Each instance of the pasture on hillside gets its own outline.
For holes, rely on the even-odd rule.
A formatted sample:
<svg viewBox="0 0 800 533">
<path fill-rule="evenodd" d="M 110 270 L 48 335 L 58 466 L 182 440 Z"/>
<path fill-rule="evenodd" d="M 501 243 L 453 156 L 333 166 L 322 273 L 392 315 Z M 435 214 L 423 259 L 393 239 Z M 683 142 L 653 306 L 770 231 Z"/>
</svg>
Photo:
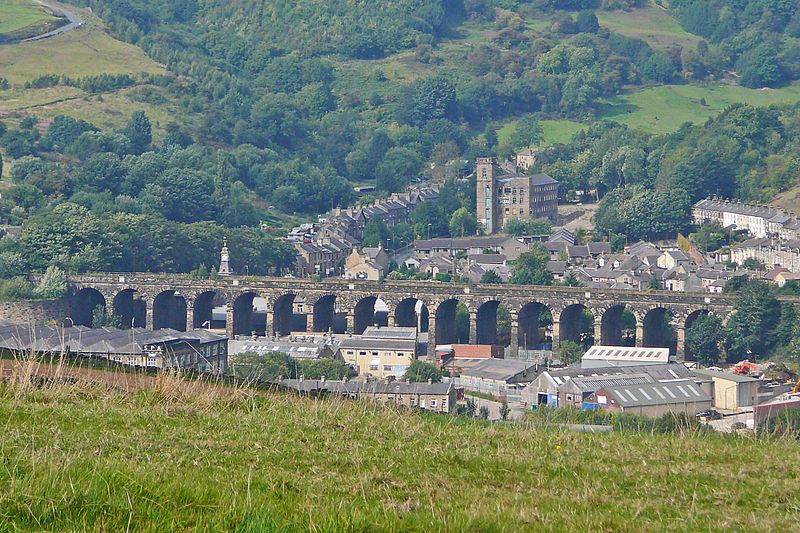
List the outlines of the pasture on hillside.
<svg viewBox="0 0 800 533">
<path fill-rule="evenodd" d="M 13 84 L 20 84 L 46 74 L 64 74 L 73 78 L 103 74 L 139 73 L 141 72 L 162 73 L 166 72 L 162 66 L 148 58 L 140 48 L 114 39 L 103 30 L 102 23 L 95 17 L 89 15 L 85 10 L 81 10 L 81 15 L 85 16 L 86 24 L 78 29 L 40 41 L 10 44 L 0 47 L 0 62 L 3 66 L 3 76 Z"/>
<path fill-rule="evenodd" d="M 57 19 L 39 4 L 31 0 L 3 0 L 0 4 L 0 34 L 14 32 L 23 28 L 48 22 Z"/>
<path fill-rule="evenodd" d="M 539 121 L 543 131 L 543 140 L 538 147 L 544 147 L 559 143 L 566 143 L 570 141 L 573 135 L 579 131 L 586 129 L 589 126 L 570 120 L 552 120 L 547 119 Z M 513 120 L 502 123 L 497 129 L 498 141 L 499 145 L 504 145 L 508 144 L 516 126 L 518 120 Z M 525 147 L 514 147 L 520 149 Z"/>
<path fill-rule="evenodd" d="M 684 122 L 700 123 L 717 114 L 730 105 L 736 103 L 744 103 L 756 106 L 800 102 L 800 85 L 793 85 L 777 89 L 751 89 L 739 86 L 724 84 L 688 85 L 665 85 L 630 91 L 609 99 L 603 99 L 598 118 L 613 120 L 649 133 L 669 133 L 677 130 Z"/>
<path fill-rule="evenodd" d="M 790 439 L 759 439 L 717 434 L 583 433 L 530 423 L 488 423 L 480 420 L 407 411 L 341 399 L 311 399 L 187 381 L 166 374 L 128 391 L 87 383 L 32 389 L 29 378 L 0 386 L 0 450 L 4 467 L 0 471 L 0 530 L 79 530 L 396 531 L 552 531 L 731 530 L 790 531 L 800 518 L 800 448 Z"/>
<path fill-rule="evenodd" d="M 684 30 L 676 19 L 665 9 L 657 6 L 652 0 L 648 0 L 647 6 L 625 10 L 597 10 L 596 14 L 601 25 L 617 33 L 630 37 L 644 40 L 654 48 L 662 50 L 668 47 L 676 45 L 694 50 L 701 38 Z"/>
</svg>

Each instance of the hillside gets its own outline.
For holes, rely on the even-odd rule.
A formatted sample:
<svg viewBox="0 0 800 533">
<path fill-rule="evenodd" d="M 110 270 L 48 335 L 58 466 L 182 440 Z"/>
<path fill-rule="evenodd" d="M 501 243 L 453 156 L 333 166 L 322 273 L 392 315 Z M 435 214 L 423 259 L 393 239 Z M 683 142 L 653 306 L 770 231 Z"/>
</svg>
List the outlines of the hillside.
<svg viewBox="0 0 800 533">
<path fill-rule="evenodd" d="M 461 208 L 474 213 L 474 183 L 456 178 L 471 175 L 475 158 L 489 154 L 507 157 L 526 146 L 553 146 L 533 169 L 559 179 L 563 198 L 589 189 L 597 200 L 613 192 L 598 229 L 635 239 L 674 236 L 676 231 L 691 231 L 690 203 L 710 193 L 766 203 L 796 185 L 799 86 L 788 84 L 800 70 L 790 26 L 762 29 L 764 38 L 781 31 L 777 68 L 781 76 L 756 89 L 738 85 L 739 68 L 727 49 L 734 37 L 695 39 L 686 32 L 700 8 L 683 1 L 678 11 L 639 1 L 609 3 L 587 0 L 462 2 L 458 0 L 351 2 L 220 1 L 74 0 L 87 24 L 51 39 L 0 46 L 0 61 L 9 67 L 0 76 L 0 148 L 4 162 L 0 219 L 25 227 L 19 241 L 0 243 L 0 251 L 15 268 L 1 275 L 44 269 L 55 261 L 69 271 L 110 270 L 209 271 L 224 236 L 237 245 L 233 263 L 254 273 L 285 274 L 292 264 L 292 246 L 275 240 L 299 221 L 313 220 L 322 211 L 356 202 L 355 185 L 374 185 L 378 196 L 398 191 L 421 179 L 448 180 L 441 205 L 396 230 L 404 236 L 448 236 L 451 217 Z M 659 208 L 647 221 L 624 220 L 623 199 L 644 195 Z M 736 23 L 737 32 L 753 30 L 752 20 L 772 21 L 763 4 L 753 0 Z M 130 250 L 146 250 L 148 256 L 133 262 Z M 743 50 L 740 55 L 752 71 L 751 53 Z"/>
<path fill-rule="evenodd" d="M 222 389 L 163 378 L 135 392 L 116 392 L 83 386 L 23 392 L 4 386 L 0 391 L 0 422 L 6 429 L 1 440 L 4 467 L 0 472 L 0 528 L 7 530 L 244 530 L 248 531 L 347 530 L 549 531 L 576 530 L 791 530 L 798 519 L 797 479 L 800 474 L 800 453 L 794 441 L 750 439 L 719 435 L 689 436 L 621 433 L 591 434 L 513 424 L 498 424 L 396 411 L 365 404 Z"/>
</svg>

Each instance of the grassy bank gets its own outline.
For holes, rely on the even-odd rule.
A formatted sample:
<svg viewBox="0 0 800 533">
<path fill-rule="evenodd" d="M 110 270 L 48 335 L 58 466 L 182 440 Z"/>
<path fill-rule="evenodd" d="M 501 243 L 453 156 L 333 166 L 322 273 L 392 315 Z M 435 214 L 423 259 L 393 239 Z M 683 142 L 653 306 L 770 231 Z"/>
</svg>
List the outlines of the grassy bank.
<svg viewBox="0 0 800 533">
<path fill-rule="evenodd" d="M 96 384 L 29 391 L 10 384 L 0 389 L 0 455 L 0 530 L 241 530 L 245 531 L 346 530 L 651 530 L 789 530 L 797 522 L 800 447 L 788 440 L 760 441 L 714 435 L 699 436 L 572 433 L 517 424 L 496 424 L 388 410 L 371 405 L 341 401 L 301 399 L 289 395 L 261 394 L 160 378 L 130 392 L 108 390 Z"/>
<path fill-rule="evenodd" d="M 57 19 L 44 8 L 32 0 L 3 0 L 0 4 L 0 34 L 10 33 L 31 26 L 48 23 Z"/>
<path fill-rule="evenodd" d="M 627 10 L 597 10 L 596 14 L 601 25 L 617 33 L 630 37 L 644 40 L 654 48 L 661 49 L 677 46 L 694 50 L 701 38 L 688 32 L 683 29 L 678 21 L 665 9 L 657 6 L 653 1 L 649 0 L 644 7 L 640 7 Z"/>
<path fill-rule="evenodd" d="M 744 103 L 756 106 L 800 102 L 800 86 L 793 85 L 777 89 L 751 89 L 739 86 L 720 84 L 689 84 L 687 85 L 666 85 L 631 91 L 610 99 L 605 99 L 598 117 L 623 123 L 633 128 L 652 133 L 667 133 L 675 131 L 685 122 L 702 123 L 709 118 L 716 115 L 730 105 L 736 103 Z"/>
<path fill-rule="evenodd" d="M 81 10 L 81 15 L 85 17 L 86 23 L 80 28 L 45 40 L 7 45 L 0 48 L 0 62 L 3 66 L 3 75 L 13 84 L 20 84 L 45 74 L 64 74 L 73 78 L 103 74 L 138 73 L 142 72 L 163 73 L 165 69 L 147 57 L 140 48 L 117 40 L 106 33 L 101 22 L 86 10 Z"/>
</svg>

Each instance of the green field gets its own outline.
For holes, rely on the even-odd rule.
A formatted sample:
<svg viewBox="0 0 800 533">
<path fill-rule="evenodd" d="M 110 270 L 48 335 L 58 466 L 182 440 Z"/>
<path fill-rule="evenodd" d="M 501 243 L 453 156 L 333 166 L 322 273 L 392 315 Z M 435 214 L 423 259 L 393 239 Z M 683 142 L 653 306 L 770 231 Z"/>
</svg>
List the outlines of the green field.
<svg viewBox="0 0 800 533">
<path fill-rule="evenodd" d="M 0 530 L 9 531 L 652 531 L 792 531 L 800 517 L 800 447 L 792 440 L 760 440 L 721 435 L 591 434 L 523 424 L 493 424 L 447 416 L 430 416 L 348 401 L 299 399 L 293 396 L 204 387 L 169 380 L 128 394 L 90 385 L 25 392 L 8 384 L 0 390 L 0 457 Z"/>
<path fill-rule="evenodd" d="M 685 31 L 675 19 L 664 9 L 657 6 L 650 0 L 648 7 L 611 11 L 597 9 L 596 14 L 601 25 L 625 36 L 641 39 L 649 43 L 653 48 L 662 49 L 676 45 L 694 50 L 701 38 Z"/>
<path fill-rule="evenodd" d="M 569 142 L 574 134 L 588 127 L 583 124 L 568 120 L 541 120 L 540 124 L 542 127 L 544 139 L 540 146 L 549 146 L 558 143 L 565 143 Z M 516 120 L 503 123 L 497 130 L 498 142 L 501 145 L 507 145 L 516 125 Z"/>
<path fill-rule="evenodd" d="M 166 72 L 164 68 L 147 57 L 140 48 L 114 39 L 105 32 L 101 22 L 86 10 L 80 10 L 81 16 L 85 18 L 86 24 L 78 29 L 41 41 L 0 46 L 0 61 L 2 76 L 6 78 L 13 84 L 20 84 L 45 74 L 65 74 L 71 77 L 80 77 L 105 73 L 115 74 L 126 73 L 136 74 L 142 72 L 162 73 Z"/>
<path fill-rule="evenodd" d="M 8 122 L 13 123 L 27 114 L 36 116 L 43 125 L 59 114 L 87 120 L 103 130 L 111 130 L 123 127 L 127 122 L 132 112 L 138 110 L 145 111 L 152 124 L 155 142 L 161 141 L 166 124 L 171 121 L 190 127 L 193 119 L 197 118 L 185 110 L 162 89 L 152 86 L 136 86 L 98 95 L 88 94 L 76 88 L 59 86 L 43 89 L 23 89 L 0 92 L 0 112 L 4 112 L 9 118 Z M 152 103 L 141 100 L 135 96 L 143 90 L 150 90 L 163 96 L 163 102 Z"/>
<path fill-rule="evenodd" d="M 0 33 L 8 33 L 37 24 L 55 20 L 55 17 L 49 13 L 41 6 L 37 3 L 31 0 L 3 0 L 0 4 Z"/>
<path fill-rule="evenodd" d="M 676 130 L 685 122 L 700 123 L 717 114 L 729 105 L 740 102 L 758 106 L 796 102 L 800 100 L 800 85 L 794 85 L 778 89 L 751 89 L 739 86 L 719 84 L 717 85 L 666 85 L 632 91 L 611 99 L 605 99 L 599 118 L 614 120 L 649 133 L 668 133 Z M 701 98 L 705 99 L 706 105 L 701 105 Z"/>
</svg>

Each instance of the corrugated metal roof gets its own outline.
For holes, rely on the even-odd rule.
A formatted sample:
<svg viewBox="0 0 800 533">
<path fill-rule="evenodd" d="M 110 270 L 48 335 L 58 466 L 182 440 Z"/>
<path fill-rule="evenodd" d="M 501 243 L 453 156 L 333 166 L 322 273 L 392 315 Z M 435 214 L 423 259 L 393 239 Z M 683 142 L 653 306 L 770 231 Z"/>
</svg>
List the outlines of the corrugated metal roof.
<svg viewBox="0 0 800 533">
<path fill-rule="evenodd" d="M 711 402 L 711 397 L 698 386 L 689 380 L 664 383 L 650 383 L 623 385 L 610 387 L 603 387 L 601 390 L 612 396 L 624 407 L 629 407 L 704 402 Z"/>
</svg>

